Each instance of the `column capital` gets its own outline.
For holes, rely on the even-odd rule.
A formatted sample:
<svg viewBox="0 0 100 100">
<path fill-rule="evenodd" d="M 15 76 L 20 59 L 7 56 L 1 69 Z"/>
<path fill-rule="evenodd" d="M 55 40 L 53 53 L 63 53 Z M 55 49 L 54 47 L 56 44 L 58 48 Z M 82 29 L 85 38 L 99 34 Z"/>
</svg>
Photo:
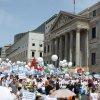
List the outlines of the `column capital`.
<svg viewBox="0 0 100 100">
<path fill-rule="evenodd" d="M 86 31 L 89 32 L 89 28 L 87 28 Z"/>
<path fill-rule="evenodd" d="M 81 29 L 82 28 L 77 28 L 76 31 L 76 33 L 79 33 Z"/>
<path fill-rule="evenodd" d="M 73 31 L 72 29 L 70 32 L 71 34 L 75 32 Z"/>
</svg>

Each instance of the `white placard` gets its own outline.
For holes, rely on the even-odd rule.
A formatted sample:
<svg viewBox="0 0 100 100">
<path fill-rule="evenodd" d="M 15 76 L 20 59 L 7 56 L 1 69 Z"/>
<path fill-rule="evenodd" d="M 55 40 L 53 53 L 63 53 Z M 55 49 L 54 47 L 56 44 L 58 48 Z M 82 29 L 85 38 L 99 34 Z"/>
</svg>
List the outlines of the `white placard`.
<svg viewBox="0 0 100 100">
<path fill-rule="evenodd" d="M 19 67 L 19 70 L 22 71 L 23 69 L 23 67 Z"/>
<path fill-rule="evenodd" d="M 26 78 L 26 74 L 24 73 L 20 74 L 18 74 L 20 80 L 21 79 L 25 79 Z"/>
<path fill-rule="evenodd" d="M 23 92 L 23 95 L 22 100 L 35 100 L 36 98 L 36 94 L 35 93 L 27 92 Z"/>
</svg>

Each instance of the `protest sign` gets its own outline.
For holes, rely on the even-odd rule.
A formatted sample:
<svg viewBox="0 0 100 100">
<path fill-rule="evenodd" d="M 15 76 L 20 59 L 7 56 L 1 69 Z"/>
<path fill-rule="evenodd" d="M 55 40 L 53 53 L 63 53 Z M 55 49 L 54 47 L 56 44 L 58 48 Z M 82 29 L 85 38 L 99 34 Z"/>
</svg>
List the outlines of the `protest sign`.
<svg viewBox="0 0 100 100">
<path fill-rule="evenodd" d="M 25 79 L 26 78 L 26 74 L 24 73 L 20 73 L 22 74 L 18 74 L 20 80 L 21 79 Z"/>
<path fill-rule="evenodd" d="M 22 100 L 35 100 L 36 98 L 36 94 L 35 93 L 27 92 L 23 92 L 23 95 Z"/>
</svg>

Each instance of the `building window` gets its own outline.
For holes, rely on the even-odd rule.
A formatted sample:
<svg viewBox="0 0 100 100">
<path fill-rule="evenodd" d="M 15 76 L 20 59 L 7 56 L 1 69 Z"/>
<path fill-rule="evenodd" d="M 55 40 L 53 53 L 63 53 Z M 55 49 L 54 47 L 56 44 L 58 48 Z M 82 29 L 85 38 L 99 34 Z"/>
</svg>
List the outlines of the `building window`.
<svg viewBox="0 0 100 100">
<path fill-rule="evenodd" d="M 40 44 L 40 47 L 42 47 L 42 44 Z"/>
<path fill-rule="evenodd" d="M 24 50 L 24 57 L 26 57 L 25 52 Z"/>
<path fill-rule="evenodd" d="M 5 51 L 0 52 L 4 54 L 5 54 Z"/>
<path fill-rule="evenodd" d="M 50 48 L 48 44 L 48 53 Z"/>
<path fill-rule="evenodd" d="M 26 58 L 27 56 L 27 49 L 26 51 Z"/>
<path fill-rule="evenodd" d="M 35 43 L 32 43 L 32 46 L 35 46 Z"/>
<path fill-rule="evenodd" d="M 96 10 L 94 10 L 93 13 L 93 17 L 97 16 L 96 15 Z"/>
<path fill-rule="evenodd" d="M 42 52 L 40 52 L 40 57 L 42 57 Z"/>
<path fill-rule="evenodd" d="M 44 53 L 46 53 L 46 45 L 44 48 Z"/>
<path fill-rule="evenodd" d="M 96 53 L 92 53 L 91 56 L 91 64 L 94 65 L 96 64 Z"/>
<path fill-rule="evenodd" d="M 32 52 L 32 57 L 36 56 L 35 55 L 35 52 L 33 50 Z"/>
<path fill-rule="evenodd" d="M 92 30 L 92 39 L 95 38 L 96 38 L 96 27 L 93 27 Z"/>
<path fill-rule="evenodd" d="M 45 41 L 47 39 L 45 36 Z"/>
</svg>

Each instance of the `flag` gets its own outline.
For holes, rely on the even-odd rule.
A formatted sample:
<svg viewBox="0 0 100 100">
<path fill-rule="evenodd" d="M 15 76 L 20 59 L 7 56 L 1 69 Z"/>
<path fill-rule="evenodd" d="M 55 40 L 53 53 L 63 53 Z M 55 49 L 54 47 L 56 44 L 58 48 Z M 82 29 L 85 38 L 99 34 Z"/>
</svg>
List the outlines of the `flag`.
<svg viewBox="0 0 100 100">
<path fill-rule="evenodd" d="M 34 58 L 31 63 L 30 68 L 34 67 L 35 70 L 37 67 L 37 63 L 35 58 Z"/>
</svg>

